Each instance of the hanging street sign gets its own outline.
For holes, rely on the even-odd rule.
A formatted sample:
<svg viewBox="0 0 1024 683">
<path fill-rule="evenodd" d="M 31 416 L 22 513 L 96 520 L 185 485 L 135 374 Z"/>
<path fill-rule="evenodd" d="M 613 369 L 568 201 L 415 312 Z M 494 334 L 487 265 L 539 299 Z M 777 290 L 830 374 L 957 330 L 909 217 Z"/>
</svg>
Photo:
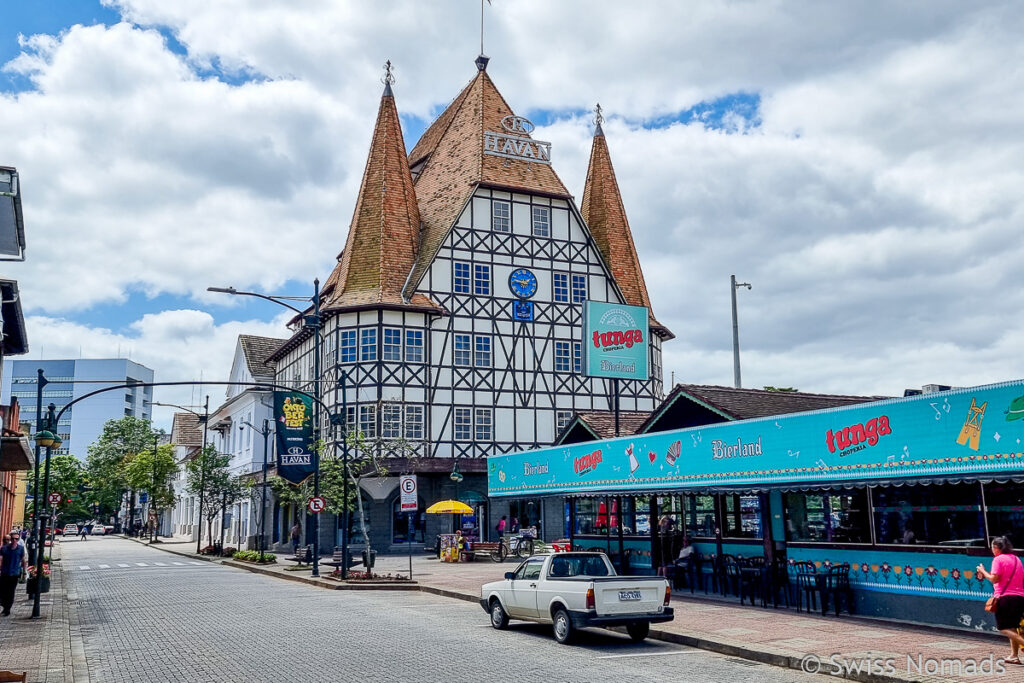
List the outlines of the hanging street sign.
<svg viewBox="0 0 1024 683">
<path fill-rule="evenodd" d="M 326 502 L 324 498 L 319 496 L 313 496 L 308 500 L 307 507 L 312 514 L 317 514 L 323 511 L 326 506 Z"/>
<path fill-rule="evenodd" d="M 416 512 L 418 509 L 418 488 L 416 475 L 401 475 L 400 482 L 401 512 Z"/>
<path fill-rule="evenodd" d="M 54 492 L 49 495 L 48 499 L 51 505 L 55 506 L 59 504 L 61 500 L 62 496 L 60 493 Z"/>
<path fill-rule="evenodd" d="M 585 374 L 590 377 L 616 378 L 644 381 L 648 379 L 649 337 L 649 310 L 643 307 L 606 303 L 588 300 L 585 304 L 582 345 L 585 349 Z"/>
</svg>

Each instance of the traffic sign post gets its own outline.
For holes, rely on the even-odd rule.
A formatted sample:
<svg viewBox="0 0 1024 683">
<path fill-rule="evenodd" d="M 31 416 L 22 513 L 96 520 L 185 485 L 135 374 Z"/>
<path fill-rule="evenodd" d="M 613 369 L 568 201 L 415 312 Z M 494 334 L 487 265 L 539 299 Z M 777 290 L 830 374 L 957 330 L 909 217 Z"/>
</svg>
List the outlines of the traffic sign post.
<svg viewBox="0 0 1024 683">
<path fill-rule="evenodd" d="M 320 496 L 312 496 L 307 503 L 307 507 L 310 512 L 314 514 L 318 514 L 324 510 L 326 506 L 326 502 L 324 498 Z"/>
<path fill-rule="evenodd" d="M 62 494 L 54 492 L 49 495 L 48 499 L 51 505 L 55 506 L 59 504 L 62 498 Z"/>
<path fill-rule="evenodd" d="M 400 494 L 400 510 L 408 514 L 407 544 L 409 553 L 409 577 L 412 581 L 412 546 L 414 538 L 414 518 L 418 510 L 418 487 L 416 475 L 402 475 L 399 482 Z"/>
</svg>

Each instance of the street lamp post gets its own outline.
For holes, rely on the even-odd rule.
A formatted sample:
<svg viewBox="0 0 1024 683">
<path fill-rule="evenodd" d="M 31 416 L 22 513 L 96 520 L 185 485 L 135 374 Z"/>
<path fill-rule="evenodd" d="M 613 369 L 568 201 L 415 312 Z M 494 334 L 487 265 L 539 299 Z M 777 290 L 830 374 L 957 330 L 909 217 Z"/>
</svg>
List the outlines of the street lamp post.
<svg viewBox="0 0 1024 683">
<path fill-rule="evenodd" d="M 43 500 L 48 502 L 49 492 L 49 486 L 50 464 L 52 448 L 59 447 L 62 443 L 58 435 L 52 433 L 49 429 L 56 429 L 54 416 L 57 407 L 51 402 L 48 407 L 47 416 L 44 423 L 45 428 L 38 432 L 36 436 L 36 445 L 45 447 L 46 451 L 43 481 Z M 40 596 L 42 591 L 44 558 L 45 552 L 45 537 L 46 521 L 49 516 L 44 508 L 39 515 L 37 526 L 40 530 L 37 534 L 36 563 L 36 588 L 33 598 L 32 618 L 40 617 Z"/>
<path fill-rule="evenodd" d="M 741 287 L 746 287 L 749 291 L 753 286 L 748 283 L 737 283 L 735 275 L 731 275 L 731 293 L 732 315 L 733 337 L 734 382 L 735 388 L 741 388 L 740 358 L 739 353 L 738 319 L 737 314 L 737 309 L 736 290 Z"/>
<path fill-rule="evenodd" d="M 269 426 L 270 422 L 266 417 L 263 421 L 263 429 L 256 429 L 249 421 L 244 421 L 243 424 L 247 425 L 256 432 L 261 434 L 263 438 L 263 460 L 260 515 L 259 520 L 259 542 L 260 562 L 264 562 L 265 544 L 266 490 L 267 486 L 268 470 L 268 436 L 271 430 Z"/>
<path fill-rule="evenodd" d="M 314 279 L 314 292 L 312 298 L 304 297 L 288 297 L 240 291 L 232 287 L 222 288 L 209 286 L 206 291 L 242 296 L 251 296 L 274 302 L 293 311 L 302 317 L 304 326 L 314 332 L 314 363 L 313 392 L 314 402 L 313 413 L 314 427 L 313 432 L 314 496 L 320 496 L 320 455 L 319 451 L 321 390 L 320 379 L 322 344 L 321 296 L 319 279 Z M 319 514 L 312 514 L 313 533 L 312 576 L 319 577 Z M 313 307 L 313 315 L 306 315 L 304 311 L 286 302 L 289 301 L 310 301 Z"/>
<path fill-rule="evenodd" d="M 33 510 L 32 514 L 34 531 L 32 541 L 32 552 L 36 550 L 41 541 L 39 521 L 39 485 L 40 459 L 43 443 L 46 439 L 44 433 L 44 419 L 42 411 L 42 395 L 43 387 L 50 382 L 45 378 L 43 369 L 37 369 L 37 395 L 36 408 L 37 424 L 36 428 L 37 434 L 35 439 L 34 452 Z M 44 505 L 48 502 L 44 501 Z"/>
</svg>

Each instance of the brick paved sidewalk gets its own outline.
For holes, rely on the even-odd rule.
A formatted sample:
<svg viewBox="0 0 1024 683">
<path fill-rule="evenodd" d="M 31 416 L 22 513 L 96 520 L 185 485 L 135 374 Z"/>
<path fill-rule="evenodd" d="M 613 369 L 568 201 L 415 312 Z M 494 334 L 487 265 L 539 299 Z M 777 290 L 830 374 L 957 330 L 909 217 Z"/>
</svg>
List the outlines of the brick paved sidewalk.
<svg viewBox="0 0 1024 683">
<path fill-rule="evenodd" d="M 998 663 L 1009 651 L 1005 640 L 999 635 L 899 624 L 865 618 L 798 613 L 794 610 L 741 606 L 734 600 L 698 597 L 680 592 L 672 594 L 677 619 L 652 629 L 653 637 L 784 667 L 799 668 L 801 660 L 808 656 L 817 657 L 823 672 L 830 672 L 833 655 L 853 666 L 867 667 L 871 658 L 877 671 L 888 664 L 891 670 L 880 675 L 859 674 L 855 671 L 842 671 L 842 678 L 876 681 L 1005 681 L 1024 680 L 1024 669 L 1006 665 L 1004 674 L 955 677 L 947 667 L 944 675 L 928 675 L 945 659 L 950 667 L 952 660 Z M 499 579 L 517 565 L 513 559 L 501 564 L 485 561 L 447 565 L 421 553 L 413 555 L 413 576 L 420 589 L 464 600 L 477 601 L 481 584 Z M 290 563 L 260 567 L 259 571 L 294 580 L 298 577 L 336 590 L 338 583 L 327 579 L 313 580 L 308 572 L 285 572 Z M 407 573 L 408 556 L 377 556 L 377 573 Z M 168 542 L 153 547 L 194 556 Z"/>
<path fill-rule="evenodd" d="M 60 558 L 60 541 L 49 551 L 56 561 L 51 563 L 51 589 L 41 596 L 41 618 L 31 619 L 33 602 L 27 599 L 24 586 L 20 584 L 11 616 L 0 618 L 0 670 L 27 672 L 29 682 L 52 683 L 77 683 L 89 680 L 74 598 L 67 595 Z"/>
</svg>

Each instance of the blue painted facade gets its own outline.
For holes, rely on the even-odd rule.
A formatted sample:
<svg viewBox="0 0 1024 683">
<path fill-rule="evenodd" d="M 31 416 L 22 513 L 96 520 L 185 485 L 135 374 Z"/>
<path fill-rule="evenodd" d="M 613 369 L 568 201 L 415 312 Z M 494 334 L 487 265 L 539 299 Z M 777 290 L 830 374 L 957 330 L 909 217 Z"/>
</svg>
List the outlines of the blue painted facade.
<svg viewBox="0 0 1024 683">
<path fill-rule="evenodd" d="M 975 573 L 979 563 L 991 566 L 988 538 L 1009 533 L 1017 546 L 1024 546 L 1024 380 L 898 399 L 877 401 L 840 408 L 595 441 L 489 458 L 489 493 L 493 498 L 566 495 L 570 535 L 579 547 L 606 549 L 616 564 L 636 573 L 649 573 L 672 559 L 686 541 L 702 556 L 762 556 L 786 563 L 811 562 L 819 569 L 848 563 L 856 613 L 987 631 L 995 626 L 982 607 L 992 587 Z M 660 535 L 656 520 L 671 515 L 670 535 Z"/>
</svg>

